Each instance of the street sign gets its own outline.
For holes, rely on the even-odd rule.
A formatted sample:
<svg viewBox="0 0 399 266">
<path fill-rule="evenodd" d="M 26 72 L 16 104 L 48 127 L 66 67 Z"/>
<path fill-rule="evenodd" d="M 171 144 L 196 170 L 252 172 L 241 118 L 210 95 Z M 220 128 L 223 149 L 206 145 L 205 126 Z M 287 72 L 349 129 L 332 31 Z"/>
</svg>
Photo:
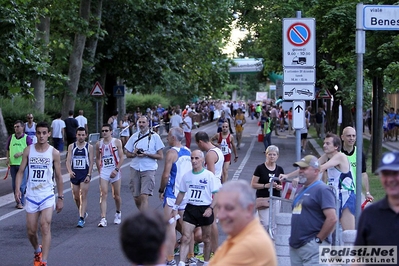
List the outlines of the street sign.
<svg viewBox="0 0 399 266">
<path fill-rule="evenodd" d="M 363 5 L 363 25 L 364 29 L 369 30 L 399 30 L 399 6 L 395 5 Z"/>
<path fill-rule="evenodd" d="M 315 69 L 313 68 L 284 68 L 284 73 L 283 77 L 284 79 L 284 83 L 293 83 L 297 84 L 310 83 L 315 83 Z"/>
<path fill-rule="evenodd" d="M 332 96 L 328 89 L 320 89 L 317 93 L 316 98 L 319 99 L 331 99 L 332 97 Z"/>
<path fill-rule="evenodd" d="M 284 84 L 284 92 L 283 99 L 286 100 L 314 100 L 315 98 L 315 88 L 314 84 Z"/>
<path fill-rule="evenodd" d="M 125 94 L 125 86 L 114 86 L 113 89 L 113 96 L 116 97 L 123 97 Z"/>
<path fill-rule="evenodd" d="M 90 93 L 91 96 L 104 96 L 104 94 L 105 94 L 103 89 L 98 81 L 97 81 L 92 89 Z"/>
<path fill-rule="evenodd" d="M 296 129 L 301 129 L 305 127 L 305 101 L 293 101 L 293 128 Z"/>
<path fill-rule="evenodd" d="M 283 18 L 283 64 L 285 68 L 289 66 L 293 67 L 297 66 L 310 67 L 315 67 L 316 58 L 315 39 L 315 18 Z"/>
</svg>

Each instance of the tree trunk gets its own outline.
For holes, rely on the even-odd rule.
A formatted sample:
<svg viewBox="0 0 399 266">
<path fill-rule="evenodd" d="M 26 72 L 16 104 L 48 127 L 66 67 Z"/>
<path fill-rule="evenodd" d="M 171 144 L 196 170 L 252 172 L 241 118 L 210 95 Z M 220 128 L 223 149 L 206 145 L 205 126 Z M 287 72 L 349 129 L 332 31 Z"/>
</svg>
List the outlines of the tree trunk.
<svg viewBox="0 0 399 266">
<path fill-rule="evenodd" d="M 68 110 L 74 110 L 76 96 L 80 79 L 80 76 L 82 68 L 82 58 L 85 46 L 86 40 L 86 33 L 76 33 L 75 36 L 73 48 L 69 61 L 69 67 L 67 89 L 64 95 L 62 113 L 65 118 L 68 116 Z M 90 12 L 90 4 L 91 0 L 81 0 L 80 5 L 80 17 L 88 22 L 89 22 Z"/>
<path fill-rule="evenodd" d="M 99 31 L 101 26 L 102 10 L 102 0 L 95 0 L 97 1 L 93 1 L 91 6 L 92 8 L 92 17 L 94 17 L 94 22 L 92 22 L 91 29 L 93 29 L 97 33 L 95 34 L 91 37 L 87 39 L 86 47 L 87 55 L 85 56 L 86 60 L 90 63 L 87 67 L 86 65 L 85 73 L 90 73 L 94 72 L 92 70 L 94 63 L 96 51 L 98 40 L 98 34 Z M 85 90 L 85 94 L 88 94 L 90 88 L 86 88 Z M 100 83 L 103 84 L 105 83 Z"/>
<path fill-rule="evenodd" d="M 5 157 L 6 155 L 6 144 L 8 137 L 7 129 L 5 123 L 2 113 L 1 107 L 0 109 L 0 157 Z"/>
<path fill-rule="evenodd" d="M 34 95 L 35 99 L 34 106 L 37 111 L 42 114 L 44 113 L 45 99 L 45 81 L 40 78 L 37 78 L 32 80 L 31 84 L 34 89 Z M 44 43 L 43 47 L 47 47 L 49 42 L 50 30 L 50 17 L 46 16 L 48 17 L 42 17 L 40 18 L 40 22 L 41 23 L 37 24 L 37 28 L 38 32 L 37 31 L 36 37 L 37 41 L 40 41 Z M 48 50 L 46 50 L 46 56 L 48 56 Z"/>
</svg>

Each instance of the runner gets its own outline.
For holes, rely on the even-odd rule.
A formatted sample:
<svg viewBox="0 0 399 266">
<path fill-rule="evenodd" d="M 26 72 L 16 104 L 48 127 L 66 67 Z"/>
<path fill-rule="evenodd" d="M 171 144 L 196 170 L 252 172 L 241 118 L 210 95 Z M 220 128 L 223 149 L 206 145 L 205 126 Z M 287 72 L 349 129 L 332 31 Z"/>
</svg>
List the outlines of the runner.
<svg viewBox="0 0 399 266">
<path fill-rule="evenodd" d="M 244 128 L 245 122 L 246 124 L 245 116 L 242 112 L 242 109 L 238 107 L 234 122 L 235 124 L 236 134 L 237 146 L 238 150 L 240 150 L 242 135 Z"/>
<path fill-rule="evenodd" d="M 123 165 L 124 157 L 121 141 L 112 137 L 113 131 L 111 125 L 105 123 L 102 128 L 103 139 L 96 143 L 96 165 L 100 175 L 99 184 L 100 182 L 100 199 L 101 219 L 97 227 L 106 227 L 107 225 L 106 214 L 107 204 L 108 184 L 111 183 L 113 196 L 115 202 L 116 210 L 114 221 L 115 224 L 121 224 L 121 199 L 120 195 L 121 181 L 121 176 L 120 167 Z"/>
<path fill-rule="evenodd" d="M 71 186 L 73 198 L 75 202 L 79 212 L 79 219 L 77 225 L 77 227 L 83 228 L 85 223 L 85 218 L 89 215 L 86 211 L 87 205 L 87 195 L 91 178 L 92 171 L 94 162 L 94 153 L 93 146 L 85 141 L 87 137 L 87 133 L 86 128 L 82 127 L 78 127 L 76 131 L 76 135 L 77 141 L 73 143 L 68 146 L 68 150 L 66 162 L 66 167 L 70 176 Z"/>
<path fill-rule="evenodd" d="M 55 207 L 58 214 L 63 208 L 63 182 L 61 173 L 60 152 L 48 143 L 48 139 L 50 136 L 50 126 L 45 122 L 39 122 L 36 126 L 36 131 L 37 143 L 29 146 L 24 149 L 22 160 L 16 179 L 15 199 L 20 202 L 22 194 L 19 188 L 21 184 L 25 168 L 28 167 L 29 172 L 28 177 L 25 208 L 26 212 L 26 221 L 29 240 L 34 249 L 34 266 L 46 266 L 50 248 L 51 238 L 51 224 L 53 211 Z M 58 193 L 58 197 L 55 205 L 54 185 L 53 178 L 54 176 Z M 42 240 L 42 245 L 39 245 L 38 236 L 38 227 L 39 223 Z"/>
<path fill-rule="evenodd" d="M 228 172 L 229 166 L 231 163 L 231 150 L 232 148 L 235 155 L 234 162 L 238 162 L 237 161 L 238 158 L 233 136 L 229 133 L 229 127 L 227 122 L 224 122 L 222 126 L 222 132 L 215 134 L 211 139 L 211 143 L 222 151 L 224 158 L 223 169 L 221 177 L 221 184 L 225 183 L 228 179 Z"/>
</svg>

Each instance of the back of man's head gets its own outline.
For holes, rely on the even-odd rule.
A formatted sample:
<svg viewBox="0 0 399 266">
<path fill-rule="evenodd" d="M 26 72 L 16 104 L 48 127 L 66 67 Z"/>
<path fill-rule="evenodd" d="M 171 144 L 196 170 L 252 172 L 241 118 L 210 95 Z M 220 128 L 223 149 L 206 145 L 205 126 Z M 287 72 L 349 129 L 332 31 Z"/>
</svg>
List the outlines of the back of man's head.
<svg viewBox="0 0 399 266">
<path fill-rule="evenodd" d="M 125 255 L 132 263 L 140 265 L 148 265 L 157 264 L 163 261 L 164 259 L 160 252 L 161 248 L 165 241 L 167 224 L 164 219 L 163 215 L 158 212 L 152 211 L 144 211 L 131 216 L 123 222 L 120 231 L 120 241 Z"/>
</svg>

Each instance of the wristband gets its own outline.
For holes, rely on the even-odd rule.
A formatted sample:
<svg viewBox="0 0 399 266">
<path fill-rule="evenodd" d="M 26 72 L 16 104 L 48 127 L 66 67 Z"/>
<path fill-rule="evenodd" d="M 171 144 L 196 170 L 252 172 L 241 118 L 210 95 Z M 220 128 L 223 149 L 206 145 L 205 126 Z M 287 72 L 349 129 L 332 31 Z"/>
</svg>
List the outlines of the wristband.
<svg viewBox="0 0 399 266">
<path fill-rule="evenodd" d="M 210 206 L 208 207 L 213 210 L 214 208 Z"/>
<path fill-rule="evenodd" d="M 114 170 L 117 172 L 119 172 L 119 168 L 117 166 Z"/>
<path fill-rule="evenodd" d="M 91 175 L 89 174 L 86 175 L 90 178 L 91 178 Z"/>
<path fill-rule="evenodd" d="M 172 210 L 178 210 L 178 205 L 174 205 L 172 208 Z"/>
<path fill-rule="evenodd" d="M 63 200 L 64 200 L 64 196 L 62 195 L 63 196 L 58 196 L 58 199 Z"/>
<path fill-rule="evenodd" d="M 159 190 L 158 192 L 160 193 L 164 193 L 164 190 L 160 189 Z"/>
<path fill-rule="evenodd" d="M 370 195 L 370 192 L 366 192 L 366 195 Z"/>
</svg>

